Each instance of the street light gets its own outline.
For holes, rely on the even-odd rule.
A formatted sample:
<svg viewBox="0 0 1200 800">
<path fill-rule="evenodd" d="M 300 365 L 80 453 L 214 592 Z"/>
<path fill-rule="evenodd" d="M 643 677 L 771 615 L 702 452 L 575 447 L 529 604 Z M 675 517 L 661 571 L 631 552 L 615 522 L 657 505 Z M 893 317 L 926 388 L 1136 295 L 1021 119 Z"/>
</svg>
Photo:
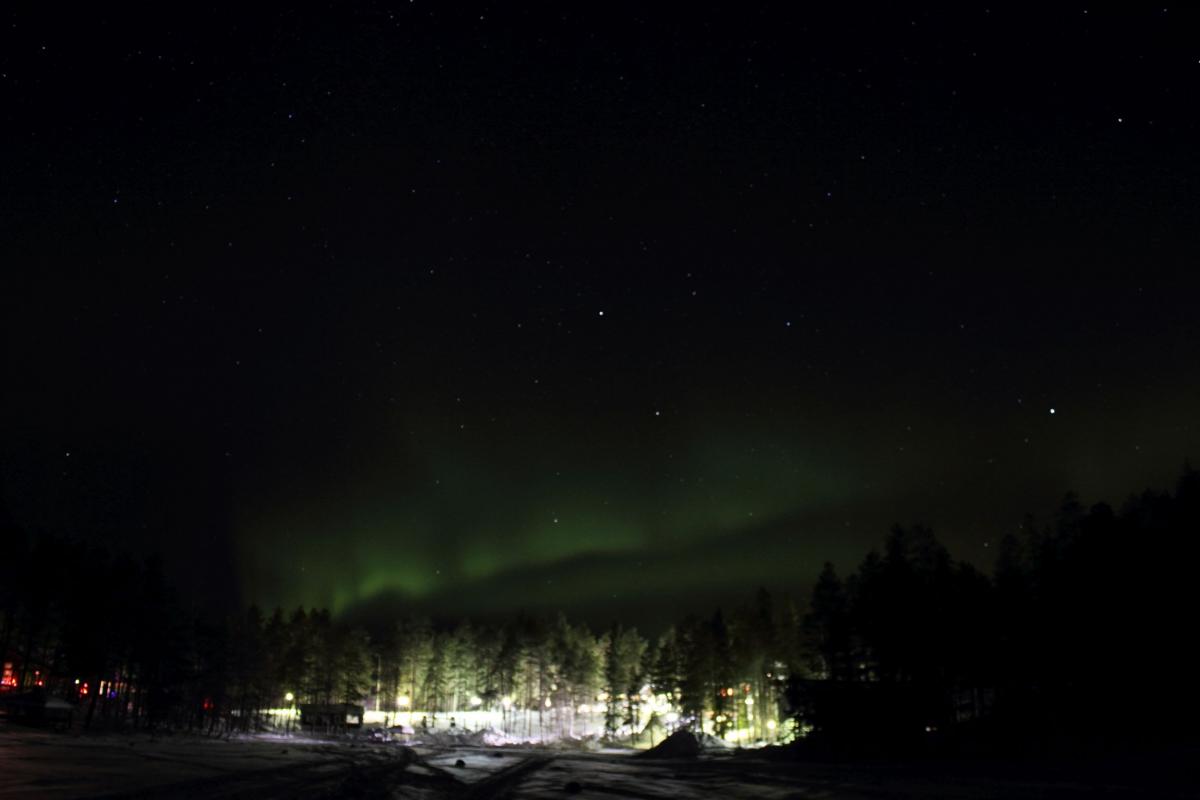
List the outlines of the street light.
<svg viewBox="0 0 1200 800">
<path fill-rule="evenodd" d="M 291 691 L 287 691 L 284 696 L 285 701 L 289 707 L 289 712 L 286 716 L 287 722 L 286 728 L 289 734 L 289 736 L 296 718 L 294 699 L 295 701 L 295 694 Z"/>
</svg>

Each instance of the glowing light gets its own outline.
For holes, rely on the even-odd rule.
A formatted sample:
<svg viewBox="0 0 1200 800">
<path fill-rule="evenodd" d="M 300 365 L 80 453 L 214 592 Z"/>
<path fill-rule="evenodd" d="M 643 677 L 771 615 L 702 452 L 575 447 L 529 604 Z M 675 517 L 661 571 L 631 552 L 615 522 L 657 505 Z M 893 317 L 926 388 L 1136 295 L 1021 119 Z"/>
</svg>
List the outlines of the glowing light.
<svg viewBox="0 0 1200 800">
<path fill-rule="evenodd" d="M 753 706 L 754 704 L 754 700 L 752 696 L 747 696 L 745 699 L 745 705 L 749 706 Z"/>
<path fill-rule="evenodd" d="M 777 727 L 776 721 L 772 719 L 767 721 L 766 726 L 768 730 L 774 731 Z"/>
<path fill-rule="evenodd" d="M 470 705 L 474 707 L 482 706 L 482 699 L 478 695 L 470 697 Z"/>
<path fill-rule="evenodd" d="M 397 703 L 398 707 L 407 707 L 411 704 L 411 699 L 406 695 L 402 695 L 397 698 Z"/>
<path fill-rule="evenodd" d="M 294 693 L 289 691 L 284 696 L 285 701 L 290 702 L 294 701 L 295 698 Z"/>
<path fill-rule="evenodd" d="M 548 696 L 544 701 L 544 706 L 549 709 L 552 705 L 551 699 Z"/>
<path fill-rule="evenodd" d="M 513 700 L 511 696 L 506 696 L 502 698 L 502 705 L 506 710 L 511 708 L 513 704 Z"/>
</svg>

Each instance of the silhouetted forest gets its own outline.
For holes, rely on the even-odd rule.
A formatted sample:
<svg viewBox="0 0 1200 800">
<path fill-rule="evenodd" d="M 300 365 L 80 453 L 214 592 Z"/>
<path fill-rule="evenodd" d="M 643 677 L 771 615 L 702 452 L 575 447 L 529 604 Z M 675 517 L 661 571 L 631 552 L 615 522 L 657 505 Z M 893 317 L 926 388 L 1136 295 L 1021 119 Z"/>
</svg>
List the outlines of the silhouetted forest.
<svg viewBox="0 0 1200 800">
<path fill-rule="evenodd" d="M 828 740 L 869 745 L 911 741 L 921 731 L 958 744 L 1028 748 L 1176 738 L 1190 734 L 1199 693 L 1192 668 L 1190 620 L 1200 532 L 1200 479 L 1186 467 L 1173 494 L 1148 492 L 1128 500 L 1118 513 L 1102 502 L 1087 509 L 1068 494 L 1054 521 L 1040 526 L 1032 518 L 999 542 L 991 576 L 953 560 L 929 529 L 894 527 L 880 551 L 872 552 L 843 580 L 829 563 L 818 578 L 803 625 L 810 678 L 793 679 L 789 696 L 794 712 L 809 720 Z"/>
<path fill-rule="evenodd" d="M 510 733 L 537 726 L 567 735 L 580 733 L 577 716 L 602 710 L 607 734 L 634 739 L 648 728 L 700 727 L 739 742 L 800 740 L 845 749 L 942 746 L 1000 748 L 1176 739 L 1188 737 L 1199 694 L 1192 670 L 1190 618 L 1200 531 L 1200 477 L 1187 467 L 1172 493 L 1145 492 L 1116 510 L 1102 503 L 1086 509 L 1070 494 L 1054 519 L 1041 524 L 1032 519 L 998 542 L 990 573 L 955 560 L 927 527 L 897 527 L 852 570 L 825 565 L 803 610 L 760 589 L 740 608 L 682 620 L 652 640 L 621 624 L 598 632 L 559 616 L 518 615 L 500 625 L 437 625 L 413 615 L 372 636 L 314 608 L 262 613 L 257 607 L 215 622 L 189 609 L 170 589 L 156 560 L 140 560 L 51 535 L 28 536 L 8 524 L 0 576 L 0 646 L 8 695 L 40 690 L 78 702 L 76 726 L 184 728 L 214 732 L 255 729 L 268 709 L 303 703 L 356 702 L 397 716 L 404 708 L 435 716 L 477 709 L 498 711 Z"/>
</svg>

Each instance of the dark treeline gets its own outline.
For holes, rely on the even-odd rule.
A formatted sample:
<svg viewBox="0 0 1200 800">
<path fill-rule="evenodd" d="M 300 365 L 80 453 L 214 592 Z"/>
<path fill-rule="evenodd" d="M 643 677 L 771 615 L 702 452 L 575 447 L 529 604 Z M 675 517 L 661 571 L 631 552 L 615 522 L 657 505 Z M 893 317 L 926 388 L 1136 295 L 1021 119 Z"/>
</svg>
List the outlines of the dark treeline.
<svg viewBox="0 0 1200 800">
<path fill-rule="evenodd" d="M 1054 520 L 1041 526 L 1028 517 L 1019 531 L 1000 540 L 990 577 L 966 563 L 955 563 L 929 529 L 894 527 L 881 551 L 872 552 L 843 580 L 829 563 L 818 578 L 803 625 L 811 676 L 792 680 L 789 695 L 793 709 L 829 741 L 841 744 L 912 742 L 922 732 L 959 743 L 1028 747 L 1138 741 L 1188 736 L 1200 696 L 1193 668 L 1190 621 L 1200 541 L 1200 478 L 1186 467 L 1173 494 L 1148 492 L 1128 500 L 1118 513 L 1104 503 L 1085 509 L 1069 494 Z"/>
<path fill-rule="evenodd" d="M 268 710 L 308 703 L 356 703 L 384 713 L 385 723 L 482 711 L 494 712 L 508 733 L 582 735 L 596 720 L 608 736 L 655 738 L 677 726 L 695 727 L 738 741 L 785 741 L 797 735 L 838 746 L 963 742 L 984 744 L 1116 741 L 1187 735 L 1199 692 L 1191 672 L 1189 612 L 1200 530 L 1200 478 L 1187 468 L 1173 493 L 1144 493 L 1115 510 L 1102 504 L 1085 509 L 1070 495 L 1055 519 L 1041 525 L 1031 519 L 998 543 L 990 574 L 954 560 L 932 532 L 920 526 L 895 529 L 844 578 L 827 563 L 804 612 L 760 589 L 742 608 L 683 620 L 652 640 L 621 624 L 599 632 L 560 616 L 519 615 L 501 624 L 437 626 L 413 615 L 372 636 L 318 609 L 247 611 L 215 621 L 193 612 L 173 594 L 154 558 L 143 562 L 54 536 L 27 537 L 9 524 L 3 533 L 7 547 L 0 571 L 0 650 L 5 668 L 5 694 L 44 691 L 76 701 L 79 725 L 184 728 L 216 733 L 252 729 L 265 723 Z"/>
</svg>

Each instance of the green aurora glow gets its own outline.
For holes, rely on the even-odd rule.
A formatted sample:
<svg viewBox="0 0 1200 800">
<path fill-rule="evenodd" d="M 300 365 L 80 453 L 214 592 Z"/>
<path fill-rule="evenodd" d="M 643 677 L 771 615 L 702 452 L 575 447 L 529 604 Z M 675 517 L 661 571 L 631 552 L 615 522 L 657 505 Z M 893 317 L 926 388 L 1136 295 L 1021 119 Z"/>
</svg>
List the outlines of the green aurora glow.
<svg viewBox="0 0 1200 800">
<path fill-rule="evenodd" d="M 769 436 L 764 423 L 729 427 L 706 436 L 682 426 L 665 432 L 638 430 L 604 441 L 567 424 L 567 435 L 537 440 L 537 426 L 468 439 L 424 433 L 392 460 L 375 452 L 336 482 L 340 489 L 295 493 L 295 486 L 277 490 L 277 500 L 240 520 L 238 559 L 246 598 L 268 605 L 327 605 L 339 614 L 376 601 L 469 613 L 491 610 L 648 602 L 661 598 L 722 596 L 760 585 L 799 592 L 826 558 L 847 562 L 877 543 L 892 521 L 934 521 L 962 554 L 986 564 L 985 540 L 1001 526 L 1018 522 L 1022 502 L 1032 497 L 1050 509 L 1059 495 L 1020 487 L 987 496 L 990 465 L 957 470 L 952 454 L 954 437 L 975 435 L 965 421 L 950 420 L 920 457 L 920 468 L 903 473 L 865 459 L 857 461 L 820 442 L 834 440 L 837 429 L 803 431 L 795 423 L 778 422 L 779 435 Z M 940 506 L 931 486 L 962 486 L 984 501 L 964 513 L 958 503 Z M 861 426 L 842 439 L 858 442 L 879 432 Z M 954 532 L 976 532 L 965 544 Z M 979 518 L 1000 520 L 981 528 Z"/>
</svg>

